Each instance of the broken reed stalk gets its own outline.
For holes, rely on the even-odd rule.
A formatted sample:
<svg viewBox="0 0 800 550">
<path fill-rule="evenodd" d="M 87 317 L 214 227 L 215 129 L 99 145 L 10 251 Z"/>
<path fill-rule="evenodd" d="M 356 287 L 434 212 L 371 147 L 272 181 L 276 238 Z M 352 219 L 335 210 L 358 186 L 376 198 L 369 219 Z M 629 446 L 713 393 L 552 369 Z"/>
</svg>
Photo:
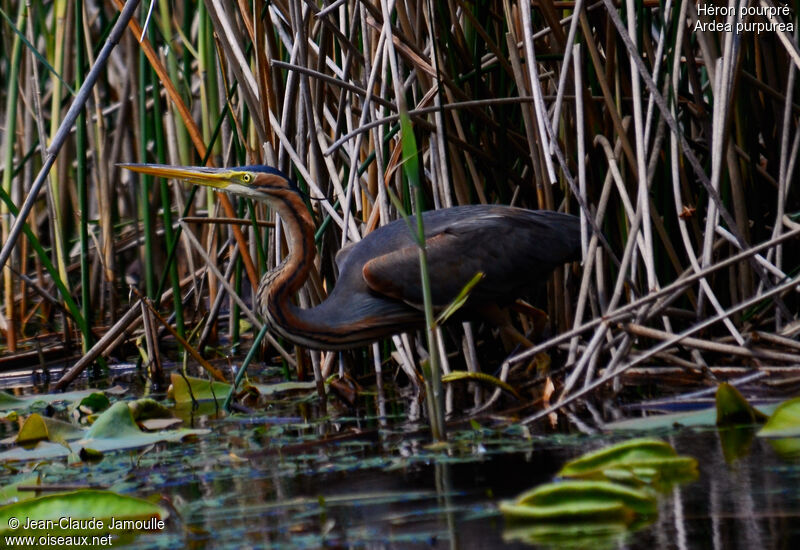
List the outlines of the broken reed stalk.
<svg viewBox="0 0 800 550">
<path fill-rule="evenodd" d="M 531 348 L 510 357 L 504 362 L 511 364 L 518 363 L 587 331 L 594 329 L 603 323 L 618 321 L 634 316 L 639 310 L 650 311 L 654 303 L 659 304 L 659 309 L 663 308 L 682 295 L 691 284 L 712 273 L 739 262 L 754 254 L 795 238 L 800 237 L 800 227 L 778 237 L 757 245 L 679 280 L 673 282 L 657 291 L 647 294 L 613 311 L 607 311 L 603 317 L 597 317 Z M 761 299 L 759 294 L 755 299 Z"/>
<path fill-rule="evenodd" d="M 800 288 L 800 277 L 794 279 L 774 287 L 760 296 L 753 297 L 730 308 L 722 314 L 705 319 L 680 333 L 674 335 L 611 372 L 607 372 L 601 377 L 586 384 L 583 388 L 564 397 L 555 404 L 522 420 L 522 424 L 529 424 L 541 419 L 584 396 L 592 391 L 613 380 L 630 368 L 645 361 L 657 353 L 667 349 L 681 342 L 681 340 L 714 324 L 726 316 L 729 316 L 752 306 L 767 298 Z M 607 320 L 602 322 L 607 325 Z"/>
<path fill-rule="evenodd" d="M 680 345 L 684 347 L 691 347 L 723 354 L 751 358 L 794 363 L 800 363 L 800 355 L 753 347 L 749 348 L 738 345 L 733 345 L 697 338 L 687 337 L 680 340 Z M 673 335 L 667 332 L 631 323 L 619 324 L 619 328 L 633 335 L 662 341 L 670 339 Z"/>
<path fill-rule="evenodd" d="M 55 390 L 62 390 L 80 375 L 86 367 L 90 365 L 100 356 L 111 352 L 115 343 L 119 343 L 118 337 L 141 321 L 141 301 L 140 299 L 135 302 L 119 320 L 110 328 L 104 334 L 69 370 L 64 373 L 55 385 Z"/>
</svg>

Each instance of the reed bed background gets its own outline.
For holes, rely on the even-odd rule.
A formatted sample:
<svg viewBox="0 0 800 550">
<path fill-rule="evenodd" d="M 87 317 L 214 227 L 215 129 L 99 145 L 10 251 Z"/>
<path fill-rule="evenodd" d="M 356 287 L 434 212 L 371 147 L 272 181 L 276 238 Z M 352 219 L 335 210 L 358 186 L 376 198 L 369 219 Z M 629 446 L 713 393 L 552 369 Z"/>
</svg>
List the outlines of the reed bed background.
<svg viewBox="0 0 800 550">
<path fill-rule="evenodd" d="M 388 195 L 393 191 L 410 211 L 417 200 L 402 167 L 401 110 L 407 110 L 413 123 L 426 209 L 474 203 L 500 203 L 580 214 L 583 225 L 583 262 L 556 272 L 538 305 L 547 308 L 552 328 L 541 344 L 503 360 L 483 350 L 499 348 L 486 326 L 457 325 L 441 341 L 445 369 L 496 372 L 504 381 L 515 377 L 535 353 L 550 352 L 559 367 L 554 405 L 528 418 L 531 422 L 637 367 L 660 366 L 665 376 L 679 368 L 713 377 L 717 366 L 779 367 L 800 366 L 798 299 L 800 189 L 796 186 L 800 112 L 796 5 L 780 20 L 794 27 L 756 34 L 697 30 L 697 5 L 690 1 L 503 1 L 427 0 L 423 2 L 260 0 L 142 3 L 112 49 L 123 1 L 0 0 L 0 92 L 3 262 L 2 364 L 35 366 L 54 360 L 72 367 L 59 383 L 62 388 L 88 365 L 140 357 L 153 374 L 162 360 L 234 354 L 262 325 L 250 306 L 256 280 L 284 254 L 282 229 L 265 206 L 124 172 L 116 163 L 137 162 L 225 166 L 268 163 L 292 175 L 314 200 L 307 202 L 317 223 L 319 277 L 313 277 L 298 299 L 303 306 L 319 302 L 335 282 L 335 252 L 399 216 Z M 417 386 L 421 350 L 410 334 L 355 354 L 379 374 L 399 369 Z M 339 364 L 338 354 L 298 353 L 267 337 L 289 367 L 324 377 Z M 773 6 L 772 0 L 730 1 L 731 6 Z M 84 98 L 76 94 L 93 69 L 96 80 Z M 39 183 L 24 219 L 14 217 Z M 74 105 L 85 107 L 73 122 L 67 111 Z M 528 330 L 534 322 L 524 316 L 516 321 Z"/>
</svg>

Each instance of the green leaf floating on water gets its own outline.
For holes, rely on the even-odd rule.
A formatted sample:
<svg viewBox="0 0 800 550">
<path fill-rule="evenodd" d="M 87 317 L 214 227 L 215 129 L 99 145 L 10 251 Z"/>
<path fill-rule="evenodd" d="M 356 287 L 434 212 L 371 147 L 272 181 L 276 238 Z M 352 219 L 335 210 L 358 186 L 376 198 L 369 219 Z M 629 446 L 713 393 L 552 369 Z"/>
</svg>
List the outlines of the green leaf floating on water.
<svg viewBox="0 0 800 550">
<path fill-rule="evenodd" d="M 788 459 L 796 459 L 800 454 L 800 398 L 795 398 L 784 402 L 779 405 L 761 429 L 756 435 L 760 437 L 767 437 L 769 443 L 779 455 Z"/>
<path fill-rule="evenodd" d="M 737 406 L 737 400 L 728 389 L 721 388 L 727 386 L 738 394 L 737 390 L 728 384 L 722 384 L 717 393 L 716 406 L 693 411 L 663 414 L 654 414 L 650 416 L 627 419 L 606 424 L 604 428 L 616 431 L 620 430 L 653 431 L 678 427 L 709 426 L 719 425 L 720 409 L 724 418 L 734 418 L 741 413 L 741 403 Z M 753 417 L 751 421 L 749 416 L 745 417 L 743 422 L 733 422 L 737 424 L 761 422 L 764 420 L 759 420 L 765 414 L 769 414 L 777 408 L 777 404 L 760 405 L 758 410 L 753 407 L 739 394 L 752 412 L 744 413 Z M 722 389 L 722 405 L 720 406 L 720 389 Z"/>
<path fill-rule="evenodd" d="M 284 392 L 295 391 L 301 391 L 306 392 L 316 390 L 316 383 L 313 381 L 288 381 L 272 384 L 249 384 L 244 387 L 249 388 L 255 388 L 261 395 L 266 396 Z"/>
<path fill-rule="evenodd" d="M 194 429 L 181 429 L 156 432 L 144 432 L 140 430 L 133 418 L 128 403 L 119 401 L 98 416 L 91 428 L 83 432 L 83 437 L 69 443 L 70 448 L 50 441 L 41 441 L 30 449 L 18 446 L 0 453 L 0 460 L 11 461 L 39 460 L 66 457 L 70 455 L 70 449 L 76 453 L 83 448 L 105 453 L 113 451 L 143 447 L 157 442 L 182 440 L 186 436 L 207 434 L 211 430 Z"/>
<path fill-rule="evenodd" d="M 36 485 L 39 481 L 39 475 L 29 475 L 14 482 L 1 487 L 0 488 L 0 506 L 34 498 L 36 494 L 32 491 L 19 491 L 19 486 L 25 486 Z"/>
<path fill-rule="evenodd" d="M 44 440 L 60 443 L 71 440 L 80 439 L 86 433 L 84 429 L 64 421 L 49 417 L 43 416 L 37 413 L 33 413 L 26 418 L 21 427 L 16 437 L 9 440 L 3 440 L 4 443 L 15 443 L 21 445 L 26 445 L 33 444 L 39 441 Z"/>
<path fill-rule="evenodd" d="M 763 437 L 793 437 L 800 436 L 800 398 L 795 398 L 781 403 L 769 418 L 757 435 Z"/>
<path fill-rule="evenodd" d="M 93 413 L 98 413 L 107 409 L 110 405 L 110 400 L 103 392 L 95 392 L 86 397 L 81 400 L 79 405 L 85 411 L 83 412 L 89 411 Z"/>
<path fill-rule="evenodd" d="M 588 518 L 597 521 L 628 524 L 632 522 L 635 516 L 635 512 L 620 501 L 585 500 L 572 498 L 563 504 L 543 505 L 523 505 L 510 501 L 504 501 L 499 504 L 499 509 L 507 518 L 516 520 L 547 521 L 584 520 Z"/>
<path fill-rule="evenodd" d="M 18 408 L 23 408 L 27 406 L 31 403 L 28 398 L 15 396 L 5 391 L 0 391 L 0 409 L 6 410 Z"/>
<path fill-rule="evenodd" d="M 566 477 L 585 477 L 610 468 L 616 468 L 645 460 L 671 458 L 677 456 L 675 449 L 670 445 L 662 440 L 645 438 L 638 438 L 629 440 L 585 454 L 576 459 L 569 462 L 562 468 L 558 475 Z"/>
<path fill-rule="evenodd" d="M 105 452 L 116 450 L 141 447 L 162 441 L 176 441 L 190 435 L 202 435 L 211 432 L 206 429 L 181 429 L 150 433 L 141 431 L 133 418 L 128 403 L 118 402 L 98 417 L 87 433 L 87 438 L 76 442 L 82 446 Z"/>
<path fill-rule="evenodd" d="M 46 394 L 37 394 L 19 397 L 12 395 L 4 391 L 0 391 L 0 410 L 14 410 L 25 409 L 38 404 L 49 404 L 57 402 L 74 402 L 79 401 L 95 393 L 103 393 L 102 390 L 91 389 L 60 393 Z"/>
<path fill-rule="evenodd" d="M 60 536 L 96 534 L 100 535 L 159 530 L 158 521 L 166 519 L 169 514 L 167 510 L 149 501 L 108 491 L 92 490 L 87 489 L 72 492 L 51 494 L 10 504 L 0 508 L 0 535 L 46 535 Z M 37 522 L 51 520 L 54 524 L 36 524 L 37 529 L 25 528 L 27 520 Z M 145 522 L 135 526 L 126 526 L 120 523 L 127 520 Z M 21 522 L 20 527 L 15 530 L 10 528 L 17 519 Z M 61 518 L 70 518 L 72 522 L 78 522 L 70 525 L 70 520 L 64 521 Z M 87 523 L 94 518 L 96 523 Z M 102 527 L 98 528 L 98 522 L 102 522 Z M 116 522 L 111 523 L 112 517 Z"/>
<path fill-rule="evenodd" d="M 230 391 L 231 384 L 193 377 L 185 377 L 177 373 L 172 373 L 170 377 L 172 388 L 172 397 L 176 403 L 185 403 L 192 402 L 192 397 L 197 401 L 212 401 L 216 400 L 223 401 Z"/>
<path fill-rule="evenodd" d="M 499 507 L 502 513 L 509 519 L 528 521 L 584 521 L 588 520 L 632 522 L 637 515 L 648 515 L 655 514 L 657 510 L 655 495 L 651 491 L 629 487 L 621 484 L 605 481 L 570 480 L 562 482 L 545 484 L 521 494 L 513 501 L 502 501 Z"/>
<path fill-rule="evenodd" d="M 652 431 L 670 429 L 678 427 L 707 426 L 714 426 L 716 419 L 716 410 L 710 407 L 705 409 L 695 411 L 661 414 L 653 414 L 649 416 L 631 418 L 613 422 L 605 425 L 605 429 L 616 431 Z"/>
<path fill-rule="evenodd" d="M 506 518 L 515 522 L 558 523 L 578 526 L 588 523 L 633 525 L 634 520 L 645 521 L 657 514 L 656 488 L 697 476 L 697 461 L 691 457 L 678 455 L 674 448 L 661 440 L 640 437 L 588 453 L 566 464 L 558 474 L 564 477 L 579 477 L 596 479 L 570 480 L 542 485 L 521 494 L 513 501 L 503 501 L 499 507 Z M 620 483 L 614 480 L 626 482 L 634 481 L 643 487 Z"/>
<path fill-rule="evenodd" d="M 616 501 L 641 514 L 648 514 L 656 511 L 655 496 L 650 492 L 604 481 L 591 481 L 572 480 L 542 485 L 519 495 L 516 500 L 517 504 L 533 506 L 555 506 L 580 502 L 584 504 L 596 501 L 606 503 Z"/>
<path fill-rule="evenodd" d="M 558 474 L 564 477 L 597 478 L 606 478 L 625 482 L 632 481 L 650 483 L 656 482 L 667 483 L 692 479 L 697 476 L 697 460 L 688 456 L 679 456 L 672 446 L 662 440 L 646 438 L 637 438 L 591 452 L 567 463 Z"/>
<path fill-rule="evenodd" d="M 226 383 L 193 377 L 184 377 L 176 373 L 171 373 L 172 396 L 176 404 L 190 403 L 193 395 L 198 402 L 212 402 L 216 399 L 221 405 L 230 391 L 231 385 Z M 249 384 L 241 388 L 254 388 L 262 395 L 266 396 L 287 391 L 312 391 L 316 389 L 316 383 L 312 381 L 303 382 L 289 381 L 273 384 Z"/>
<path fill-rule="evenodd" d="M 726 382 L 719 385 L 716 394 L 716 425 L 722 427 L 727 427 L 739 425 L 747 425 L 757 423 L 762 423 L 768 419 L 766 415 L 752 406 L 736 388 Z"/>
<path fill-rule="evenodd" d="M 172 418 L 173 416 L 170 410 L 160 403 L 150 398 L 142 398 L 127 403 L 136 422 L 140 422 L 151 419 L 155 419 Z"/>
</svg>

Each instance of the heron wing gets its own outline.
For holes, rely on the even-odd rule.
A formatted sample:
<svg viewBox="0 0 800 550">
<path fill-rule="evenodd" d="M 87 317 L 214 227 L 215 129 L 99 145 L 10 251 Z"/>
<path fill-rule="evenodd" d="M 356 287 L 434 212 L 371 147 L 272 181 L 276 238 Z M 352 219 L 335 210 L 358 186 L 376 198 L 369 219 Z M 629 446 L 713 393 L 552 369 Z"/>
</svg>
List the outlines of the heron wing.
<svg viewBox="0 0 800 550">
<path fill-rule="evenodd" d="M 351 242 L 346 244 L 336 253 L 335 257 L 335 261 L 338 269 L 341 271 L 345 263 L 347 258 L 353 250 L 358 243 L 356 242 Z"/>
<path fill-rule="evenodd" d="M 538 281 L 545 279 L 554 268 L 574 258 L 579 251 L 579 228 L 577 218 L 552 212 L 497 207 L 477 214 L 453 215 L 451 219 L 438 219 L 426 233 L 426 245 L 433 303 L 438 308 L 450 303 L 478 271 L 484 273 L 484 279 L 472 290 L 470 302 L 506 303 L 518 297 Z M 372 291 L 401 300 L 418 308 L 422 302 L 418 246 L 408 245 L 376 257 L 365 263 L 362 272 L 365 282 Z"/>
</svg>

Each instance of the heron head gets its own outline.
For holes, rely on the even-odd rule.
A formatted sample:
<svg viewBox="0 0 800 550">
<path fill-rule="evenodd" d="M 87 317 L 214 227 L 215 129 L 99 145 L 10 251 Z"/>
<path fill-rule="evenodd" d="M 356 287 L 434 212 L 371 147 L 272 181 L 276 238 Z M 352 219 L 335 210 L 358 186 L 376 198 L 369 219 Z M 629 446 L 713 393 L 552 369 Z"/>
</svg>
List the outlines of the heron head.
<svg viewBox="0 0 800 550">
<path fill-rule="evenodd" d="M 254 165 L 230 168 L 190 167 L 155 164 L 119 164 L 119 166 L 134 172 L 166 178 L 180 179 L 193 184 L 205 186 L 253 199 L 263 201 L 269 201 L 271 197 L 279 195 L 285 192 L 298 192 L 297 188 L 290 178 L 281 171 L 271 167 L 260 165 Z"/>
</svg>

